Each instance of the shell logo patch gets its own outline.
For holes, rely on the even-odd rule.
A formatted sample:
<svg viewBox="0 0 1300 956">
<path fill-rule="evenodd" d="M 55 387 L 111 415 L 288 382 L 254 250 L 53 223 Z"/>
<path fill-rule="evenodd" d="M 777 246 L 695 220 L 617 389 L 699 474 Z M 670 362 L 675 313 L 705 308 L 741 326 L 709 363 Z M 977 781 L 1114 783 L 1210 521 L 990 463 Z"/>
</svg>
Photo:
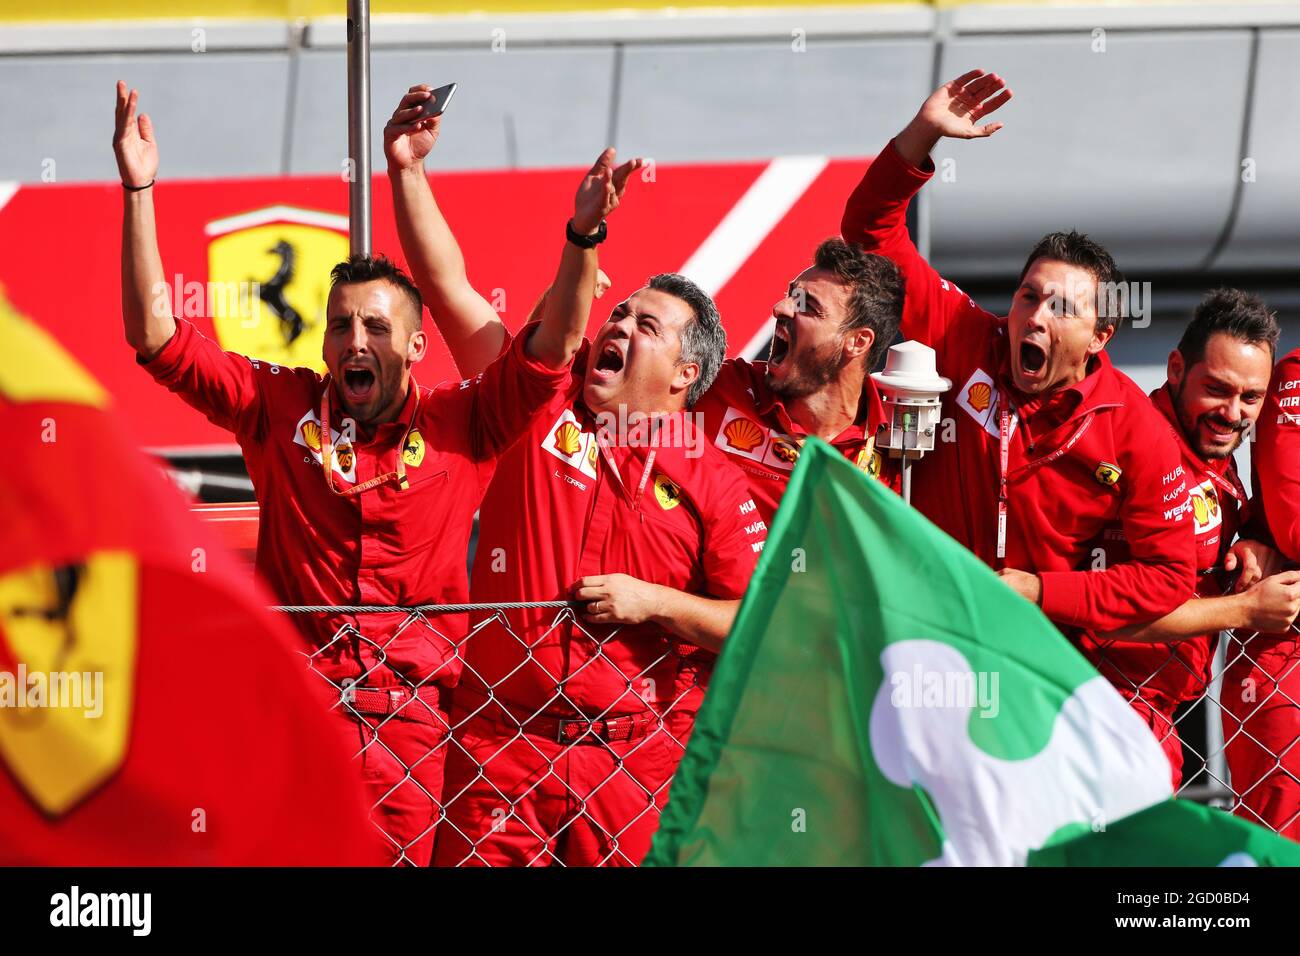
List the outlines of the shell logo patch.
<svg viewBox="0 0 1300 956">
<path fill-rule="evenodd" d="M 1122 471 L 1117 465 L 1103 461 L 1098 465 L 1094 474 L 1097 480 L 1102 484 L 1108 486 L 1114 486 L 1122 475 Z"/>
<path fill-rule="evenodd" d="M 319 454 L 321 450 L 321 431 L 319 423 L 315 421 L 305 421 L 301 427 L 301 434 L 308 448 Z"/>
<path fill-rule="evenodd" d="M 662 474 L 656 476 L 654 483 L 654 491 L 656 499 L 663 510 L 670 510 L 680 505 L 681 493 L 680 487 Z"/>
<path fill-rule="evenodd" d="M 566 456 L 571 456 L 578 452 L 581 445 L 581 433 L 573 422 L 565 421 L 554 430 L 553 437 L 556 449 Z"/>
<path fill-rule="evenodd" d="M 544 435 L 541 444 L 542 448 L 572 468 L 594 479 L 598 476 L 597 471 L 598 448 L 595 433 L 584 430 L 572 408 L 566 408 Z"/>
<path fill-rule="evenodd" d="M 425 453 L 425 443 L 418 430 L 413 429 L 410 433 L 402 453 L 402 458 L 406 465 L 413 467 L 418 467 L 424 459 Z"/>
<path fill-rule="evenodd" d="M 321 428 L 315 412 L 309 409 L 297 423 L 294 434 L 293 442 L 309 451 L 313 459 L 320 465 L 322 456 Z M 335 474 L 348 482 L 355 482 L 355 455 L 351 444 L 343 441 L 343 436 L 338 430 L 331 428 L 332 440 L 335 445 L 335 452 L 331 466 Z"/>
<path fill-rule="evenodd" d="M 750 452 L 763 442 L 765 436 L 763 430 L 748 418 L 740 417 L 734 419 L 723 428 L 723 434 L 729 447 L 745 452 Z"/>
<path fill-rule="evenodd" d="M 800 453 L 800 442 L 785 434 L 759 425 L 744 412 L 729 406 L 713 442 L 727 454 L 743 457 L 759 463 L 772 471 L 781 472 L 791 472 Z"/>
<path fill-rule="evenodd" d="M 989 434 L 996 439 L 1000 437 L 999 417 L 997 412 L 1000 395 L 991 376 L 978 367 L 955 395 L 955 403 L 968 414 Z M 1010 416 L 1009 434 L 1013 434 L 1018 423 L 1018 416 Z"/>
</svg>

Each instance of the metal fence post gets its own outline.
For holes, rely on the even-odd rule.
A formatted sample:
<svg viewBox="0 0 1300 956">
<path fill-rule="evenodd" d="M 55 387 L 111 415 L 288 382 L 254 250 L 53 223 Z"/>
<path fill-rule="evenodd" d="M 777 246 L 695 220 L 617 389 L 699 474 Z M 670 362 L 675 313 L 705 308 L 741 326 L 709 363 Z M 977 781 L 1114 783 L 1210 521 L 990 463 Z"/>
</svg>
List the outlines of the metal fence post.
<svg viewBox="0 0 1300 956">
<path fill-rule="evenodd" d="M 355 254 L 371 252 L 371 193 L 370 84 L 370 0 L 348 0 L 347 40 L 348 92 L 349 212 L 350 252 Z"/>
</svg>

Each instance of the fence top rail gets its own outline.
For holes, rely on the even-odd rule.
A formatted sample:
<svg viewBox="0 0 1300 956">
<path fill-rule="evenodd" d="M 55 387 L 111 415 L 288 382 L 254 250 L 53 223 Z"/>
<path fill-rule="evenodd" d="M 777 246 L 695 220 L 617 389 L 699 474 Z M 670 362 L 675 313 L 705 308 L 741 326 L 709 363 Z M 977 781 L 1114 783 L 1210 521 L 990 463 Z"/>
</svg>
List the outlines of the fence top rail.
<svg viewBox="0 0 1300 956">
<path fill-rule="evenodd" d="M 576 602 L 564 601 L 516 602 L 445 604 L 403 606 L 389 605 L 352 606 L 338 605 L 300 605 L 296 606 L 282 605 L 268 607 L 270 611 L 293 613 L 347 613 L 352 614 L 401 612 L 427 614 L 439 614 L 520 609 L 558 609 L 578 606 Z"/>
</svg>

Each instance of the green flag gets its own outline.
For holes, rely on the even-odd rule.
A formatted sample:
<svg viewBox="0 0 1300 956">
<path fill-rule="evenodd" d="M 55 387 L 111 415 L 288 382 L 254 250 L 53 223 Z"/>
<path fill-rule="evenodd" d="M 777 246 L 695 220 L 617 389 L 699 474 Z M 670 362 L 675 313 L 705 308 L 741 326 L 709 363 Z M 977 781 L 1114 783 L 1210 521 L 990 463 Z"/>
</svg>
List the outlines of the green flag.
<svg viewBox="0 0 1300 956">
<path fill-rule="evenodd" d="M 1029 854 L 1029 866 L 1300 866 L 1300 845 L 1267 829 L 1222 811 L 1182 800 L 1165 801 L 1131 815 L 1097 832 L 1089 832 Z"/>
<path fill-rule="evenodd" d="M 704 702 L 647 862 L 651 865 L 821 865 L 1024 864 L 1029 850 L 1121 818 L 1171 795 L 1169 764 L 1147 726 L 1035 607 L 1012 592 L 980 561 L 828 446 L 812 438 L 805 445 Z"/>
</svg>

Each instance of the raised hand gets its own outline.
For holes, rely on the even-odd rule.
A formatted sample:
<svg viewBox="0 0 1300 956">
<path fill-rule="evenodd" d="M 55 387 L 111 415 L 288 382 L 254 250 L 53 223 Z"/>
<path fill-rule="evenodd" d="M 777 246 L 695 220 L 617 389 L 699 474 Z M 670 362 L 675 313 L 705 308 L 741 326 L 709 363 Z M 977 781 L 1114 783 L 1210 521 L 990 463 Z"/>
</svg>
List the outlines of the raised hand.
<svg viewBox="0 0 1300 956">
<path fill-rule="evenodd" d="M 617 152 L 611 147 L 604 150 L 584 178 L 577 192 L 573 225 L 575 231 L 582 234 L 593 234 L 599 227 L 601 220 L 609 216 L 621 200 L 631 174 L 645 165 L 643 158 L 635 158 L 615 168 L 613 164 Z"/>
<path fill-rule="evenodd" d="M 155 179 L 159 164 L 158 150 L 151 121 L 146 113 L 137 118 L 138 90 L 129 90 L 123 81 L 118 81 L 116 88 L 116 104 L 115 129 L 113 146 L 121 180 L 127 186 L 144 186 Z"/>
<path fill-rule="evenodd" d="M 929 124 L 942 136 L 965 139 L 982 138 L 991 135 L 1003 127 L 1001 122 L 982 124 L 982 120 L 1010 100 L 1013 94 L 997 74 L 987 74 L 977 69 L 963 75 L 939 88 L 927 99 L 918 112 L 918 118 Z"/>
<path fill-rule="evenodd" d="M 940 87 L 927 98 L 912 121 L 896 139 L 896 146 L 905 159 L 919 166 L 940 138 L 976 139 L 990 137 L 1004 126 L 1001 122 L 983 123 L 985 118 L 1008 102 L 1013 94 L 1000 76 L 976 69 L 966 73 Z"/>
<path fill-rule="evenodd" d="M 384 152 L 390 169 L 395 170 L 405 169 L 420 165 L 432 150 L 438 137 L 442 117 L 420 118 L 419 114 L 425 102 L 432 97 L 431 86 L 421 84 L 411 87 L 401 100 L 384 129 Z"/>
</svg>

